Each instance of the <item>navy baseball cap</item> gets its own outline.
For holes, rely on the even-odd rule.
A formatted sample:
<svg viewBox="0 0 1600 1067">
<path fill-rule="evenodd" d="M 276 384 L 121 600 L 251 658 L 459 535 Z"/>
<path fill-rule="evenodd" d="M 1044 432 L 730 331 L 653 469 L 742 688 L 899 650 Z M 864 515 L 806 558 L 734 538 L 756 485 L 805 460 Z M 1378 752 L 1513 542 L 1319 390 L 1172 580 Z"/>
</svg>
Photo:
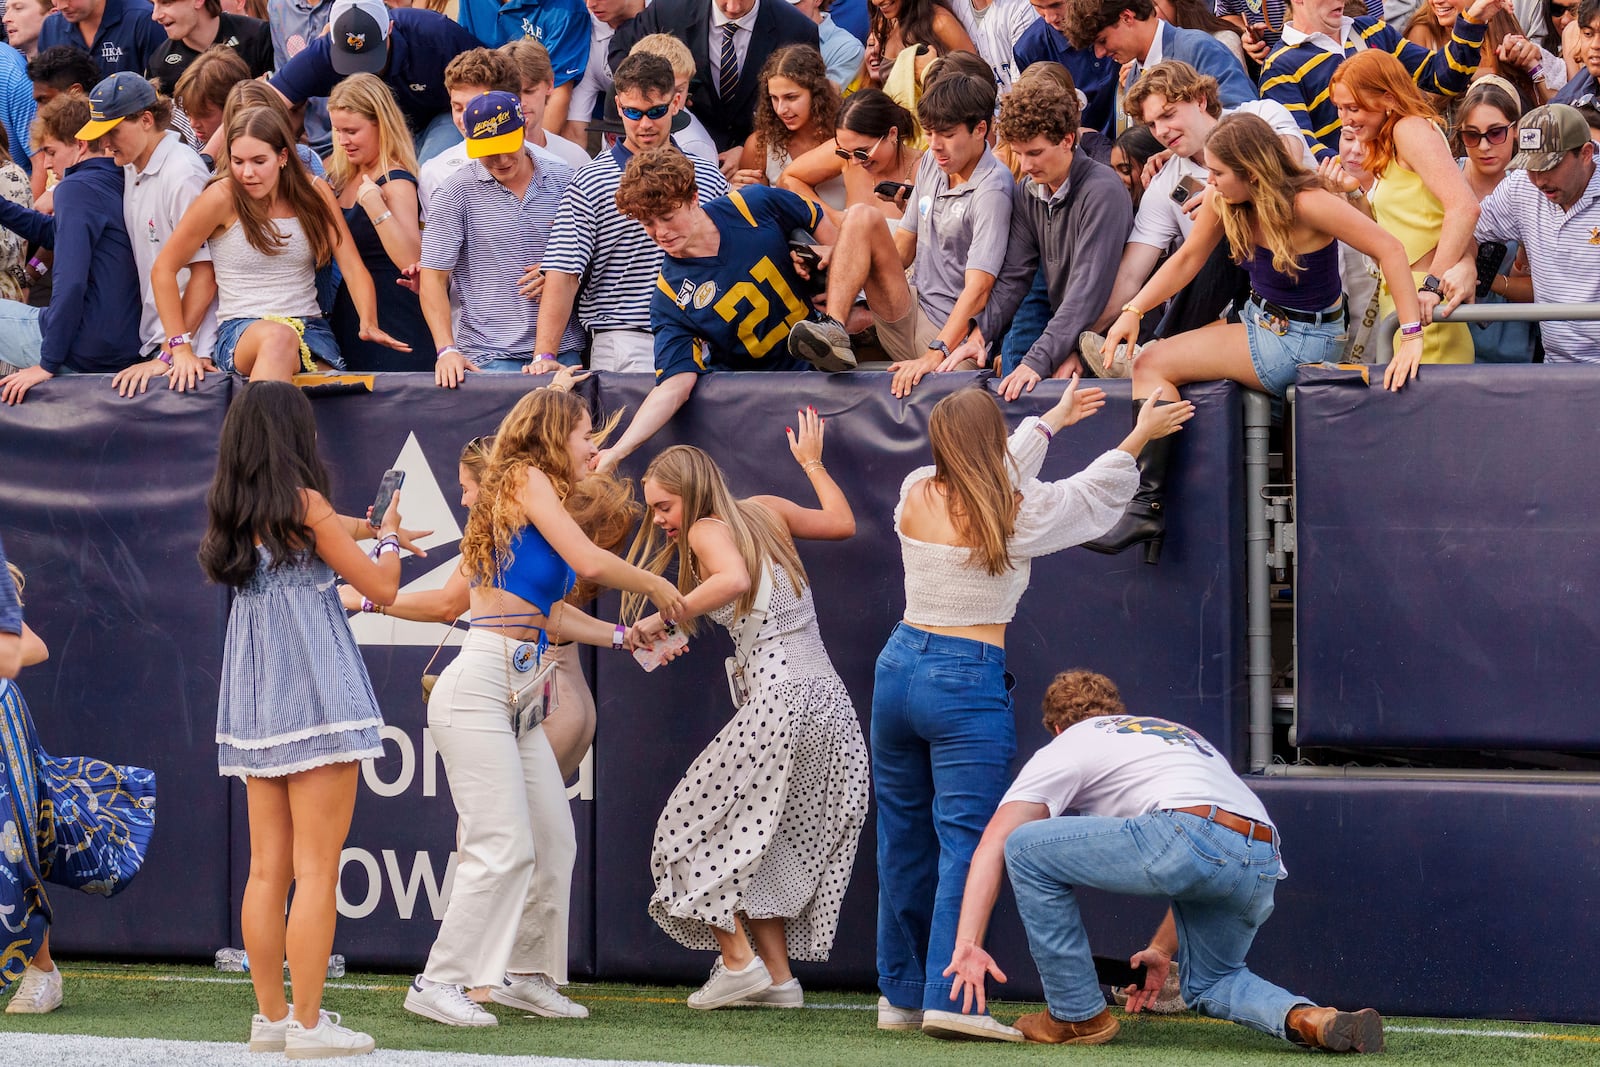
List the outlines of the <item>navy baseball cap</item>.
<svg viewBox="0 0 1600 1067">
<path fill-rule="evenodd" d="M 525 135 L 525 123 L 518 96 L 502 91 L 492 91 L 476 97 L 466 105 L 463 116 L 468 158 L 477 159 L 492 155 L 515 152 L 523 147 Z"/>
<path fill-rule="evenodd" d="M 78 140 L 91 141 L 98 139 L 127 117 L 137 114 L 154 106 L 157 100 L 157 93 L 149 81 L 137 73 L 125 70 L 104 79 L 95 85 L 89 96 L 91 119 L 75 135 Z"/>
<path fill-rule="evenodd" d="M 392 20 L 388 7 L 380 0 L 335 0 L 330 16 L 330 61 L 336 73 L 345 76 L 361 73 L 379 74 L 386 65 L 388 56 L 387 43 L 392 27 Z"/>
</svg>

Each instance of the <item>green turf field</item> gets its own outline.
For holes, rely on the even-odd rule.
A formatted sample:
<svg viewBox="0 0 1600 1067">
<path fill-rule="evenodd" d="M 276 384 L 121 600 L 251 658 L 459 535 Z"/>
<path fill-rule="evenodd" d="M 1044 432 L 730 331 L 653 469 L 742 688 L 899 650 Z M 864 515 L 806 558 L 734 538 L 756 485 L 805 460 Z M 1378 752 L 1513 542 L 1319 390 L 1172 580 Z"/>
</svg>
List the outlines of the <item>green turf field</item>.
<svg viewBox="0 0 1600 1067">
<path fill-rule="evenodd" d="M 809 1067 L 820 1064 L 931 1067 L 1076 1061 L 1098 1065 L 1182 1064 L 1186 1067 L 1291 1063 L 1308 1053 L 1241 1028 L 1193 1016 L 1124 1018 L 1121 1036 L 1109 1046 L 1082 1049 L 940 1042 L 916 1033 L 880 1033 L 875 1030 L 872 995 L 807 990 L 807 1010 L 694 1012 L 682 1003 L 688 989 L 578 984 L 568 991 L 593 1012 L 589 1021 L 536 1020 L 496 1006 L 502 1025 L 491 1030 L 456 1030 L 419 1019 L 401 1009 L 407 976 L 362 974 L 329 983 L 326 1007 L 345 1014 L 346 1022 L 373 1034 L 381 1048 L 715 1064 Z M 47 1017 L 0 1015 L 0 1030 L 226 1042 L 244 1040 L 253 1003 L 247 976 L 219 974 L 208 967 L 103 964 L 65 961 L 65 1006 Z M 1388 1058 L 1411 1064 L 1600 1064 L 1600 1027 L 1396 1018 L 1389 1020 Z M 994 1015 L 1006 1021 L 1035 1006 L 996 1004 Z"/>
</svg>

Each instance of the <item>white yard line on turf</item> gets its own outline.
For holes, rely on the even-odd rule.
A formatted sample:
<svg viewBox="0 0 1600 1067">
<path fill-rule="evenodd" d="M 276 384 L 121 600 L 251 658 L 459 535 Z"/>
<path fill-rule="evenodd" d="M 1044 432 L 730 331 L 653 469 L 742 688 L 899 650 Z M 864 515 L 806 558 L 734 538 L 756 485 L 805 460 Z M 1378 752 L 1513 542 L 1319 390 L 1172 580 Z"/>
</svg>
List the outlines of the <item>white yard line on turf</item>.
<svg viewBox="0 0 1600 1067">
<path fill-rule="evenodd" d="M 115 1064 L 122 1067 L 262 1067 L 264 1056 L 249 1053 L 244 1043 L 193 1042 L 158 1039 L 104 1038 L 79 1035 L 8 1033 L 4 1039 L 8 1059 L 23 1063 L 63 1063 L 87 1065 Z M 483 1067 L 676 1067 L 659 1061 L 632 1061 L 452 1053 L 443 1058 L 439 1052 L 380 1049 L 355 1061 L 365 1067 L 437 1067 L 445 1057 L 452 1066 L 479 1065 Z"/>
</svg>

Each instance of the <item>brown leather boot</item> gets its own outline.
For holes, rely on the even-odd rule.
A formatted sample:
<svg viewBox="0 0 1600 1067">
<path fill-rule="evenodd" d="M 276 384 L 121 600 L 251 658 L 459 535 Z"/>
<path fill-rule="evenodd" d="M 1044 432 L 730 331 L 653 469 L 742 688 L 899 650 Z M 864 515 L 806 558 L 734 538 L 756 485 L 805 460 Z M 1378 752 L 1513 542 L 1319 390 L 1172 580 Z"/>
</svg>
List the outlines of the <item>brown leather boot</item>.
<svg viewBox="0 0 1600 1067">
<path fill-rule="evenodd" d="M 1330 1007 L 1307 1006 L 1294 1007 L 1288 1014 L 1285 1021 L 1288 1038 L 1293 1042 L 1307 1047 L 1337 1052 L 1380 1053 L 1384 1048 L 1383 1021 L 1378 1012 L 1369 1008 L 1347 1013 Z"/>
<path fill-rule="evenodd" d="M 1047 1011 L 1021 1016 L 1014 1024 L 1015 1028 L 1023 1033 L 1029 1042 L 1053 1044 L 1098 1045 L 1111 1041 L 1120 1032 L 1120 1023 L 1104 1008 L 1098 1015 L 1080 1022 L 1064 1022 L 1056 1019 Z"/>
</svg>

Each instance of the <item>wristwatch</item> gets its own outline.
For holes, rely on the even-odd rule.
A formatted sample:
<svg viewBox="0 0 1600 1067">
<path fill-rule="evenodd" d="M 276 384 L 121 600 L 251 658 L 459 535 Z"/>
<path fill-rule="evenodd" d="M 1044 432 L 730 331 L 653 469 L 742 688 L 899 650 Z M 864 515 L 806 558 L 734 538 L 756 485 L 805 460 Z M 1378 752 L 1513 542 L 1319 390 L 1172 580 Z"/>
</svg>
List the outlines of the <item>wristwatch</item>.
<svg viewBox="0 0 1600 1067">
<path fill-rule="evenodd" d="M 941 338 L 936 338 L 928 343 L 927 348 L 930 351 L 937 351 L 945 356 L 950 356 L 950 351 L 948 346 Z"/>
<path fill-rule="evenodd" d="M 1423 281 L 1420 291 L 1427 292 L 1443 298 L 1442 284 L 1439 278 L 1429 273 Z"/>
</svg>

